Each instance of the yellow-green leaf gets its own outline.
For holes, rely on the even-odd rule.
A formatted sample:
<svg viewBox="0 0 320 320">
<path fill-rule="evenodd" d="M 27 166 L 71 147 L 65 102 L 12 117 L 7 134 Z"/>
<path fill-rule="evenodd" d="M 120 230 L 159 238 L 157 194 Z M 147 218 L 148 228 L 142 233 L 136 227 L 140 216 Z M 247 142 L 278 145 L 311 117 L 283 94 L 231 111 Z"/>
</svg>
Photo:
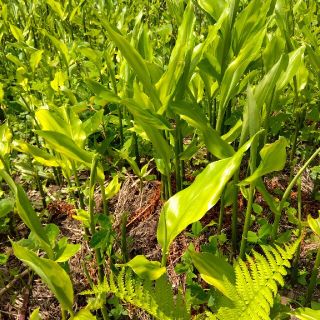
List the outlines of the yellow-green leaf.
<svg viewBox="0 0 320 320">
<path fill-rule="evenodd" d="M 316 219 L 312 218 L 312 216 L 310 215 L 308 215 L 308 222 L 309 226 L 316 235 L 320 237 L 320 217 L 319 217 Z"/>
<path fill-rule="evenodd" d="M 35 253 L 23 247 L 18 244 L 13 242 L 12 245 L 15 256 L 29 266 L 36 274 L 40 276 L 42 280 L 46 283 L 49 288 L 54 294 L 63 308 L 72 312 L 73 298 L 73 287 L 69 276 L 63 268 L 57 263 L 51 260 L 43 258 L 38 257 Z"/>
<path fill-rule="evenodd" d="M 275 143 L 267 144 L 261 149 L 260 153 L 261 161 L 258 167 L 253 174 L 244 180 L 239 184 L 244 185 L 251 183 L 260 177 L 264 175 L 275 171 L 279 171 L 283 169 L 285 165 L 286 161 L 286 151 L 287 141 L 284 137 L 280 137 Z"/>
<path fill-rule="evenodd" d="M 60 71 L 59 71 L 55 73 L 54 81 L 53 79 L 50 83 L 50 84 L 52 88 L 56 91 L 60 91 L 62 86 L 64 86 L 64 85 L 68 78 L 66 74 L 64 72 Z"/>
<path fill-rule="evenodd" d="M 215 287 L 227 297 L 231 299 L 233 298 L 229 296 L 230 291 L 228 291 L 229 287 L 225 285 L 227 280 L 231 285 L 235 285 L 235 273 L 233 267 L 224 259 L 209 253 L 198 253 L 189 251 L 193 262 L 193 263 L 197 269 L 200 273 L 202 279 Z"/>
<path fill-rule="evenodd" d="M 138 255 L 124 265 L 127 266 L 131 267 L 134 272 L 140 277 L 144 279 L 155 280 L 159 278 L 166 272 L 166 268 L 161 266 L 160 262 L 156 261 L 149 261 L 146 257 L 142 255 Z"/>
<path fill-rule="evenodd" d="M 35 71 L 39 64 L 42 58 L 42 57 L 44 50 L 38 50 L 34 52 L 33 52 L 30 57 L 30 66 L 33 72 L 35 72 Z"/>
<path fill-rule="evenodd" d="M 251 146 L 252 140 L 252 138 L 231 157 L 211 163 L 198 175 L 193 183 L 187 188 L 177 193 L 166 202 L 161 212 L 157 232 L 157 239 L 162 248 L 163 252 L 167 253 L 170 245 L 177 235 L 185 229 L 188 225 L 201 219 L 209 209 L 213 207 L 218 201 L 225 186 L 239 167 L 244 153 Z"/>
<path fill-rule="evenodd" d="M 10 29 L 14 37 L 17 41 L 23 42 L 24 40 L 23 33 L 21 29 L 14 25 L 10 24 Z"/>
</svg>

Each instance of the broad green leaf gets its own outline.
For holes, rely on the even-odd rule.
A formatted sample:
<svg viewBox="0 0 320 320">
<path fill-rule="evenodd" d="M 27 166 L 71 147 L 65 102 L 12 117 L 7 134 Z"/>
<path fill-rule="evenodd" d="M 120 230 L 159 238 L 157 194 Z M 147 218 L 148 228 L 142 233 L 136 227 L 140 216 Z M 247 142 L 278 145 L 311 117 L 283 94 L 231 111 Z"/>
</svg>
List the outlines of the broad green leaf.
<svg viewBox="0 0 320 320">
<path fill-rule="evenodd" d="M 164 160 L 165 169 L 166 171 L 165 175 L 168 175 L 169 173 L 170 160 L 172 155 L 172 151 L 168 143 L 164 138 L 161 132 L 162 131 L 160 131 L 149 126 L 141 123 L 139 123 L 143 128 L 148 138 L 149 138 L 153 145 L 155 153 L 163 160 Z"/>
<path fill-rule="evenodd" d="M 41 320 L 40 313 L 40 308 L 38 308 L 34 310 L 33 311 L 30 316 L 29 320 Z"/>
<path fill-rule="evenodd" d="M 24 153 L 29 154 L 38 162 L 46 166 L 51 166 L 58 167 L 62 164 L 60 160 L 48 153 L 34 146 L 24 142 L 25 141 L 14 141 L 13 146 L 16 149 Z"/>
<path fill-rule="evenodd" d="M 300 65 L 296 76 L 297 80 L 297 91 L 299 92 L 303 90 L 306 86 L 308 82 L 309 78 L 309 72 L 305 65 L 302 62 Z"/>
<path fill-rule="evenodd" d="M 258 167 L 252 175 L 242 181 L 239 185 L 245 185 L 250 183 L 262 176 L 275 171 L 279 171 L 283 169 L 285 165 L 286 161 L 286 151 L 287 141 L 284 137 L 280 137 L 276 142 L 270 144 L 266 144 L 260 151 L 261 161 Z"/>
<path fill-rule="evenodd" d="M 3 156 L 8 153 L 10 152 L 10 147 L 12 136 L 12 135 L 7 122 L 3 123 L 5 124 L 0 125 L 0 154 Z"/>
<path fill-rule="evenodd" d="M 3 265 L 5 265 L 7 263 L 9 256 L 9 255 L 1 253 L 0 254 L 0 266 Z"/>
<path fill-rule="evenodd" d="M 0 102 L 2 102 L 4 97 L 4 94 L 3 85 L 4 84 L 0 83 Z"/>
<path fill-rule="evenodd" d="M 63 262 L 67 261 L 73 256 L 80 250 L 81 246 L 80 244 L 66 244 L 66 245 L 58 254 L 55 260 L 55 262 Z"/>
<path fill-rule="evenodd" d="M 263 181 L 262 182 L 262 178 L 261 177 L 256 180 L 255 185 L 257 189 L 262 195 L 264 200 L 268 205 L 271 211 L 275 214 L 279 213 L 277 208 L 278 204 L 273 197 L 267 190 Z"/>
<path fill-rule="evenodd" d="M 26 225 L 35 235 L 41 244 L 42 248 L 46 251 L 49 257 L 52 257 L 53 255 L 49 240 L 38 216 L 34 210 L 25 192 L 21 186 L 17 184 L 16 189 L 16 206 L 20 217 Z"/>
<path fill-rule="evenodd" d="M 63 58 L 66 65 L 69 65 L 71 58 L 69 54 L 69 50 L 66 44 L 63 42 L 59 40 L 53 36 L 49 34 L 45 31 L 44 31 L 45 33 L 49 38 L 58 51 L 59 52 L 61 53 L 62 57 Z"/>
<path fill-rule="evenodd" d="M 189 1 L 184 14 L 182 22 L 179 28 L 176 42 L 171 54 L 169 64 L 167 69 L 156 85 L 160 95 L 160 99 L 163 105 L 161 110 L 164 111 L 171 97 L 174 93 L 177 88 L 177 85 L 185 69 L 187 60 L 186 57 L 188 52 L 191 47 L 193 39 L 193 28 L 195 20 L 194 9 L 191 1 Z"/>
<path fill-rule="evenodd" d="M 35 71 L 39 64 L 42 58 L 42 57 L 44 50 L 38 50 L 34 52 L 33 52 L 30 57 L 30 65 L 32 72 L 36 72 Z"/>
<path fill-rule="evenodd" d="M 108 102 L 119 103 L 120 103 L 121 99 L 112 92 L 99 83 L 93 80 L 89 79 L 85 80 L 85 81 L 88 86 L 94 93 L 94 94 L 103 99 L 107 100 Z"/>
<path fill-rule="evenodd" d="M 127 263 L 120 266 L 127 266 L 131 267 L 134 272 L 140 277 L 144 279 L 155 280 L 159 278 L 166 272 L 166 268 L 161 266 L 160 262 L 156 261 L 149 261 L 146 257 L 142 255 L 138 255 L 131 260 Z"/>
<path fill-rule="evenodd" d="M 179 154 L 180 161 L 181 160 L 190 160 L 197 152 L 200 149 L 201 145 L 202 144 L 198 144 L 198 140 L 197 139 L 193 139 L 193 140 L 182 153 Z"/>
<path fill-rule="evenodd" d="M 63 118 L 58 114 L 50 110 L 46 109 L 40 109 L 36 111 L 35 115 L 39 123 L 42 130 L 55 131 L 59 133 L 64 134 L 68 136 L 70 136 L 69 128 L 68 127 Z"/>
<path fill-rule="evenodd" d="M 18 244 L 13 242 L 12 245 L 15 256 L 29 266 L 36 274 L 40 276 L 42 280 L 46 283 L 49 288 L 54 294 L 63 308 L 72 312 L 73 298 L 73 287 L 69 276 L 63 268 L 57 263 L 51 260 L 43 258 L 38 257 L 35 253 L 23 247 Z"/>
<path fill-rule="evenodd" d="M 67 81 L 68 77 L 65 72 L 59 71 L 55 73 L 54 81 L 53 79 L 50 83 L 50 84 L 52 88 L 56 91 L 60 91 L 61 89 L 61 87 L 63 87 L 65 82 Z"/>
<path fill-rule="evenodd" d="M 312 218 L 312 216 L 310 215 L 308 215 L 308 222 L 309 226 L 316 235 L 320 237 L 320 217 L 319 217 L 316 219 Z"/>
<path fill-rule="evenodd" d="M 302 46 L 289 54 L 289 60 L 287 69 L 283 71 L 283 72 L 279 78 L 276 86 L 278 91 L 279 91 L 285 87 L 292 79 L 296 74 L 298 71 L 300 66 L 303 62 L 303 60 L 305 48 L 306 47 Z"/>
<path fill-rule="evenodd" d="M 263 105 L 272 94 L 272 93 L 281 73 L 287 65 L 288 61 L 286 60 L 288 60 L 286 56 L 281 56 L 279 60 L 278 61 L 259 83 L 256 87 L 254 92 L 254 96 L 259 109 L 262 110 Z"/>
<path fill-rule="evenodd" d="M 3 160 L 5 156 L 10 152 L 12 135 L 7 122 L 3 123 L 5 124 L 0 125 L 0 156 L 1 156 Z M 3 169 L 3 163 L 0 159 L 0 169 Z"/>
<path fill-rule="evenodd" d="M 17 27 L 17 26 L 10 24 L 10 29 L 14 37 L 17 41 L 22 42 L 24 41 L 23 33 L 22 30 Z"/>
<path fill-rule="evenodd" d="M 82 129 L 85 133 L 85 136 L 88 137 L 92 134 L 98 131 L 99 131 L 100 127 L 103 122 L 103 115 L 104 111 L 102 110 L 100 110 L 96 112 L 95 111 L 94 115 L 81 124 L 82 128 Z"/>
<path fill-rule="evenodd" d="M 200 108 L 196 104 L 192 104 L 184 102 L 174 103 L 169 107 L 178 115 L 192 126 L 198 129 L 202 134 L 206 145 L 209 151 L 215 156 L 220 159 L 223 159 L 232 156 L 234 152 L 233 148 L 219 136 L 219 135 L 210 125 L 204 114 Z"/>
<path fill-rule="evenodd" d="M 14 206 L 14 202 L 13 199 L 7 198 L 5 199 L 1 199 L 0 202 L 0 218 L 2 218 L 6 216 L 6 215 L 12 211 L 13 211 Z"/>
<path fill-rule="evenodd" d="M 248 110 L 247 111 L 248 118 L 249 132 L 251 138 L 256 132 L 258 132 L 261 127 L 261 111 L 263 107 L 263 105 L 257 103 L 257 101 L 254 95 L 250 86 L 248 86 L 247 99 L 247 106 Z"/>
<path fill-rule="evenodd" d="M 61 3 L 57 2 L 59 1 L 51 0 L 46 0 L 47 4 L 49 4 L 49 5 L 52 9 L 52 10 L 56 12 L 61 20 L 64 20 L 64 12 L 61 6 Z"/>
<path fill-rule="evenodd" d="M 95 316 L 91 314 L 90 310 L 86 309 L 83 309 L 79 311 L 75 316 L 70 319 L 73 320 L 96 320 L 96 317 Z"/>
<path fill-rule="evenodd" d="M 128 109 L 133 115 L 135 119 L 139 121 L 140 124 L 143 124 L 143 126 L 147 126 L 147 125 L 156 129 L 165 130 L 170 130 L 171 128 L 170 123 L 162 116 L 156 113 L 152 110 L 143 108 L 136 100 L 132 99 L 123 99 L 122 101 L 121 99 L 121 104 L 125 105 Z"/>
<path fill-rule="evenodd" d="M 236 53 L 247 43 L 251 41 L 254 34 L 258 32 L 263 29 L 266 25 L 267 12 L 269 11 L 270 5 L 271 0 L 268 0 L 261 2 L 261 0 L 252 0 L 237 14 L 236 19 L 234 26 L 234 33 L 233 37 L 235 40 L 234 49 Z"/>
<path fill-rule="evenodd" d="M 141 56 L 137 50 L 116 30 L 106 21 L 101 21 L 111 39 L 119 49 L 131 67 L 135 72 L 138 78 L 143 84 L 147 93 L 148 93 L 154 104 L 157 110 L 160 105 L 160 101 L 157 93 L 155 88 L 152 83 L 151 75 L 145 61 Z"/>
<path fill-rule="evenodd" d="M 233 96 L 236 91 L 236 87 L 248 66 L 250 62 L 254 60 L 259 53 L 262 42 L 265 35 L 265 30 L 262 30 L 255 35 L 240 51 L 239 54 L 228 66 L 221 83 L 221 89 L 219 110 L 223 115 L 227 105 L 229 101 Z"/>
<path fill-rule="evenodd" d="M 187 188 L 177 193 L 166 202 L 161 212 L 157 232 L 157 239 L 162 248 L 163 252 L 167 253 L 170 245 L 177 235 L 181 233 L 187 226 L 201 219 L 205 214 L 209 210 L 217 203 L 225 186 L 239 167 L 244 153 L 250 146 L 252 142 L 252 138 L 231 157 L 211 163 L 198 175 L 193 183 Z"/>
<path fill-rule="evenodd" d="M 214 1 L 206 0 L 198 0 L 199 5 L 210 15 L 217 21 L 223 12 L 227 9 L 228 5 L 228 2 L 224 0 L 218 0 Z"/>
<path fill-rule="evenodd" d="M 68 158 L 79 162 L 84 164 L 90 168 L 92 163 L 93 153 L 85 150 L 76 145 L 74 141 L 64 134 L 58 132 L 52 131 L 39 130 L 35 130 L 36 133 L 47 141 L 50 145 L 54 147 L 54 150 L 63 154 Z M 99 179 L 104 180 L 104 175 L 102 167 L 98 166 L 97 170 Z"/>
<path fill-rule="evenodd" d="M 113 177 L 113 178 L 105 189 L 106 199 L 111 199 L 113 197 L 119 192 L 121 187 L 121 183 L 119 183 L 119 176 L 117 175 Z"/>
<path fill-rule="evenodd" d="M 207 37 L 204 42 L 198 45 L 194 48 L 191 61 L 190 72 L 192 73 L 198 65 L 200 61 L 204 62 L 203 58 L 205 57 L 210 61 L 208 61 L 213 63 L 213 65 L 219 65 L 216 69 L 219 69 L 219 75 L 221 71 L 221 68 L 219 63 L 214 55 L 210 54 L 210 50 L 208 50 L 209 46 L 213 44 L 218 38 L 219 40 L 219 31 L 221 27 L 225 21 L 229 16 L 229 13 L 226 9 L 220 17 L 218 21 L 213 26 L 209 26 L 208 36 Z M 217 79 L 221 76 L 217 75 L 216 77 Z M 206 69 L 205 72 L 206 72 L 210 71 Z M 213 57 L 213 62 L 211 58 L 211 57 Z M 215 70 L 213 71 L 215 74 Z M 210 68 L 210 63 L 209 66 Z"/>
<path fill-rule="evenodd" d="M 292 315 L 301 320 L 316 320 L 320 319 L 320 310 L 315 310 L 308 308 L 299 308 L 294 311 L 295 312 L 289 313 Z"/>
<path fill-rule="evenodd" d="M 230 143 L 234 142 L 239 136 L 241 134 L 242 126 L 242 122 L 240 118 L 236 123 L 227 133 L 220 137 L 225 141 L 225 142 Z"/>
<path fill-rule="evenodd" d="M 35 235 L 35 236 L 41 245 L 41 247 L 45 250 L 49 257 L 53 257 L 53 252 L 49 240 L 38 216 L 34 210 L 24 190 L 20 185 L 16 185 L 12 179 L 5 170 L 0 170 L 0 175 L 6 182 L 15 196 L 17 210 L 20 217 L 25 224 Z"/>
<path fill-rule="evenodd" d="M 25 65 L 21 62 L 19 58 L 10 53 L 9 52 L 6 56 L 7 59 L 15 64 L 16 66 L 21 67 L 25 69 L 26 69 Z"/>
<path fill-rule="evenodd" d="M 232 285 L 235 285 L 235 275 L 233 267 L 224 259 L 209 253 L 198 253 L 189 251 L 193 263 L 199 272 L 203 280 L 212 285 L 225 295 L 227 297 L 231 299 L 229 290 L 227 289 L 231 289 L 225 285 L 227 281 Z"/>
</svg>

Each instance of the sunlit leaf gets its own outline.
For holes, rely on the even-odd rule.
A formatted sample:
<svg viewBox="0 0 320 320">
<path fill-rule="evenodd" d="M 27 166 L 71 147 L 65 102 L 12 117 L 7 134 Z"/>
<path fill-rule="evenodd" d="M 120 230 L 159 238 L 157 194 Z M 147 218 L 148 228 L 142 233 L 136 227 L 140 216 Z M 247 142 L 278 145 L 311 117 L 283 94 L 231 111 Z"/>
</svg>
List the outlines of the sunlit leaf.
<svg viewBox="0 0 320 320">
<path fill-rule="evenodd" d="M 144 279 L 155 280 L 156 280 L 162 276 L 166 271 L 166 267 L 161 267 L 160 262 L 156 261 L 149 261 L 146 257 L 142 255 L 138 255 L 124 265 L 127 266 L 131 267 L 134 272 L 140 277 Z"/>
</svg>

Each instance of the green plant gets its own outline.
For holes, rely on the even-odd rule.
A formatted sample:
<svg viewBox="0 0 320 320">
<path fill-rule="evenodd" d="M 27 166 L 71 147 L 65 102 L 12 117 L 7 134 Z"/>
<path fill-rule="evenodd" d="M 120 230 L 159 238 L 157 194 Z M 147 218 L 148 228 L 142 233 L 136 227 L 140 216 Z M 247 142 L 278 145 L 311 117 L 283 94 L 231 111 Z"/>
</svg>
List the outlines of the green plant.
<svg viewBox="0 0 320 320">
<path fill-rule="evenodd" d="M 253 257 L 247 256 L 247 263 L 240 258 L 233 267 L 221 258 L 216 257 L 209 253 L 192 253 L 191 257 L 202 278 L 208 283 L 216 287 L 226 298 L 221 301 L 222 306 L 218 310 L 217 314 L 208 313 L 208 317 L 212 319 L 269 319 L 270 310 L 278 290 L 278 286 L 284 286 L 284 277 L 287 273 L 286 268 L 290 267 L 289 261 L 292 259 L 297 248 L 300 240 L 291 245 L 287 245 L 283 248 L 280 247 L 262 246 L 265 256 L 253 250 Z"/>
<path fill-rule="evenodd" d="M 105 279 L 104 283 L 94 287 L 93 290 L 86 291 L 81 294 L 91 294 L 102 295 L 111 293 L 124 301 L 144 310 L 157 319 L 189 319 L 190 317 L 189 313 L 181 295 L 179 293 L 177 299 L 174 299 L 174 297 L 170 283 L 168 281 L 166 276 L 161 276 L 154 284 L 149 280 L 144 281 L 138 278 L 135 278 L 130 268 L 122 268 L 117 276 L 111 273 L 108 280 Z"/>
</svg>

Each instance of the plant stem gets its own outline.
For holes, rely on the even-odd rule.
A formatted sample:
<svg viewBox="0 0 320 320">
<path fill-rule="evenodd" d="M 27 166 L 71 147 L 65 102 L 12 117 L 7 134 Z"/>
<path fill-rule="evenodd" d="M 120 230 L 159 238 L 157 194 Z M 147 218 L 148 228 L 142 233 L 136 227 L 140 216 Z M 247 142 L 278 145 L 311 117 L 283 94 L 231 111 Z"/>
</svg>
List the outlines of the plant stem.
<svg viewBox="0 0 320 320">
<path fill-rule="evenodd" d="M 245 258 L 245 254 L 247 239 L 248 231 L 250 226 L 251 218 L 252 207 L 254 194 L 255 187 L 253 183 L 251 185 L 250 183 L 249 196 L 247 204 L 245 219 L 244 227 L 242 235 L 241 243 L 240 248 L 240 258 L 243 259 Z"/>
<path fill-rule="evenodd" d="M 99 183 L 100 184 L 101 194 L 103 209 L 103 213 L 106 215 L 110 214 L 109 213 L 108 202 L 106 198 L 104 186 L 104 184 L 101 180 Z"/>
<path fill-rule="evenodd" d="M 85 208 L 84 200 L 83 195 L 81 191 L 80 183 L 79 180 L 76 168 L 75 163 L 74 161 L 71 161 L 72 168 L 75 180 L 75 183 L 78 191 L 78 195 L 80 206 L 80 208 L 84 210 Z"/>
<path fill-rule="evenodd" d="M 66 310 L 62 308 L 61 307 L 61 312 L 62 320 L 67 320 L 67 310 Z"/>
<path fill-rule="evenodd" d="M 43 189 L 42 183 L 38 173 L 36 169 L 32 163 L 32 161 L 30 158 L 30 162 L 34 173 L 37 186 L 39 190 L 41 197 L 43 209 L 47 207 L 45 193 Z"/>
<path fill-rule="evenodd" d="M 219 214 L 218 229 L 217 233 L 220 234 L 222 229 L 223 220 L 225 207 L 224 206 L 224 201 L 225 203 L 224 199 L 225 189 L 224 189 L 221 195 L 220 202 L 220 210 Z"/>
<path fill-rule="evenodd" d="M 176 182 L 176 192 L 179 192 L 182 188 L 181 170 L 180 165 L 181 164 L 179 155 L 181 151 L 180 150 L 179 140 L 180 130 L 180 120 L 177 116 L 176 120 L 175 137 L 175 164 Z"/>
<path fill-rule="evenodd" d="M 310 279 L 308 288 L 307 292 L 305 305 L 307 306 L 310 305 L 311 299 L 315 289 L 317 281 L 318 271 L 318 270 L 320 266 L 320 248 L 319 246 L 317 253 L 316 259 L 315 262 Z"/>
<path fill-rule="evenodd" d="M 298 232 L 297 237 L 299 237 L 301 236 L 302 228 L 302 220 L 301 222 L 302 216 L 302 203 L 301 184 L 301 178 L 299 178 L 297 182 L 298 192 L 298 219 L 299 223 L 298 228 Z M 295 255 L 295 256 L 292 267 L 292 272 L 291 277 L 292 283 L 297 278 L 298 270 L 298 264 L 300 256 L 301 248 L 301 243 L 300 241 Z"/>
<path fill-rule="evenodd" d="M 238 168 L 234 175 L 233 182 L 234 182 L 234 186 L 232 198 L 233 198 L 232 211 L 232 219 L 231 223 L 232 223 L 231 227 L 232 231 L 232 249 L 233 255 L 235 255 L 237 250 L 238 245 L 237 242 L 237 228 L 238 222 L 237 224 L 238 214 L 238 193 L 239 189 L 237 185 L 239 181 L 239 174 L 240 168 Z"/>
<path fill-rule="evenodd" d="M 311 156 L 300 169 L 296 175 L 291 181 L 287 188 L 286 189 L 284 194 L 279 204 L 273 225 L 272 229 L 271 240 L 274 241 L 278 232 L 279 225 L 282 212 L 285 203 L 290 194 L 291 191 L 293 187 L 296 183 L 299 178 L 304 171 L 312 161 L 320 152 L 320 146 Z"/>
</svg>

